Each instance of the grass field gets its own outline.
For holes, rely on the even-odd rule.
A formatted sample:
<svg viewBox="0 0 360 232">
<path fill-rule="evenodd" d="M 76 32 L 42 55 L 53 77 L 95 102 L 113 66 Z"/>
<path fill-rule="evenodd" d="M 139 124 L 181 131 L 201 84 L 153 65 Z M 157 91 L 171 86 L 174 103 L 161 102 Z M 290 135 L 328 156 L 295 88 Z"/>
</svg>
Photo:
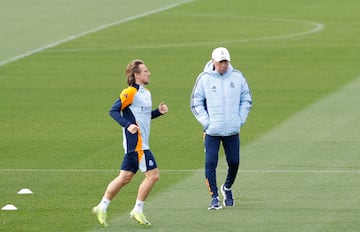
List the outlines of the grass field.
<svg viewBox="0 0 360 232">
<path fill-rule="evenodd" d="M 128 214 L 134 204 L 138 183 L 143 179 L 140 173 L 114 200 L 109 209 L 109 227 L 105 229 L 99 226 L 90 209 L 100 200 L 108 182 L 116 176 L 123 155 L 121 129 L 108 115 L 108 111 L 120 91 L 125 87 L 124 68 L 129 61 L 135 58 L 143 58 L 152 73 L 151 89 L 154 105 L 163 100 L 167 102 L 170 110 L 169 114 L 152 122 L 151 147 L 161 171 L 161 178 L 146 203 L 145 211 L 152 224 L 152 231 L 360 231 L 360 160 L 358 156 L 360 136 L 360 92 L 359 44 L 360 30 L 359 2 L 354 0 L 343 1 L 277 0 L 268 1 L 248 0 L 219 2 L 211 0 L 185 1 L 155 0 L 143 1 L 77 1 L 57 0 L 50 3 L 44 0 L 16 1 L 5 0 L 0 2 L 0 205 L 13 204 L 19 209 L 15 211 L 0 210 L 0 231 L 144 231 L 129 219 Z M 210 200 L 204 183 L 202 134 L 200 125 L 193 117 L 189 108 L 189 98 L 195 79 L 207 62 L 213 47 L 224 46 L 230 49 L 233 66 L 245 73 L 252 91 L 254 106 L 242 131 L 241 166 L 233 191 L 237 201 L 236 207 L 215 212 L 206 210 Z M 222 153 L 218 172 L 219 184 L 224 180 L 226 168 Z M 30 188 L 34 193 L 30 195 L 16 195 L 21 188 Z"/>
</svg>

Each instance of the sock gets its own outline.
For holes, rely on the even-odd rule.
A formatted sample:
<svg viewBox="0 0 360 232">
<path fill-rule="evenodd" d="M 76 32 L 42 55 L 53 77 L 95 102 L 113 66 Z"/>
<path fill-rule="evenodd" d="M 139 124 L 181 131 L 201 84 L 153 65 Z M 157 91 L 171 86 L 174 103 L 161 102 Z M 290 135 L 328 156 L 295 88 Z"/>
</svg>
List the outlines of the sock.
<svg viewBox="0 0 360 232">
<path fill-rule="evenodd" d="M 140 213 L 144 212 L 143 211 L 144 203 L 146 202 L 142 201 L 141 201 L 137 199 L 135 205 L 133 209 L 133 211 Z"/>
<path fill-rule="evenodd" d="M 99 207 L 102 211 L 106 211 L 108 207 L 111 202 L 112 201 L 108 199 L 107 200 L 104 196 L 101 201 L 98 206 L 99 206 Z"/>
</svg>

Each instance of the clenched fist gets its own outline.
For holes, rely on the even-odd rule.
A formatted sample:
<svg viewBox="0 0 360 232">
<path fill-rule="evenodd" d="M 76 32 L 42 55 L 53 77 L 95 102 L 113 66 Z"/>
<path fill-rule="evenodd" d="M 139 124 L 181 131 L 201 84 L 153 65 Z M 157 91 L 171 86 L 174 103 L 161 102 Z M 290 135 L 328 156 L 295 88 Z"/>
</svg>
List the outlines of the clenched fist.
<svg viewBox="0 0 360 232">
<path fill-rule="evenodd" d="M 159 105 L 158 109 L 161 114 L 165 114 L 168 113 L 168 108 L 166 104 L 164 103 L 166 102 L 161 102 Z"/>
</svg>

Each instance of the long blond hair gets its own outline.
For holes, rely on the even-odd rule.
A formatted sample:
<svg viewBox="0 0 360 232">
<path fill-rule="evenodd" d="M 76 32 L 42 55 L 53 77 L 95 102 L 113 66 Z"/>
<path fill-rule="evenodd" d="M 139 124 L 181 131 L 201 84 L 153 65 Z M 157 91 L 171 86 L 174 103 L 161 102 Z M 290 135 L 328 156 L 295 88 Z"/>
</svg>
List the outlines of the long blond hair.
<svg viewBox="0 0 360 232">
<path fill-rule="evenodd" d="M 140 73 L 141 71 L 139 67 L 141 64 L 145 64 L 144 63 L 141 59 L 136 59 L 132 61 L 127 65 L 126 72 L 125 72 L 128 85 L 130 86 L 134 84 L 135 82 L 135 73 Z"/>
</svg>

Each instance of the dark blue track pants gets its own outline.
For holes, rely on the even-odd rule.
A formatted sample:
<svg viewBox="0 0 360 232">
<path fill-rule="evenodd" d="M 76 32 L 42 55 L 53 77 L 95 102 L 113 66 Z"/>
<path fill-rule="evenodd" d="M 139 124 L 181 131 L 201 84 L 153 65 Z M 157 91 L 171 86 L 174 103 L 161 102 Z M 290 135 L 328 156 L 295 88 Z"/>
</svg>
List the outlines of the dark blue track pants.
<svg viewBox="0 0 360 232">
<path fill-rule="evenodd" d="M 240 139 L 239 134 L 229 136 L 215 136 L 205 135 L 205 174 L 206 182 L 208 186 L 210 194 L 213 198 L 218 196 L 218 190 L 216 178 L 216 170 L 218 163 L 218 157 L 220 145 L 221 141 L 225 152 L 226 160 L 228 165 L 227 176 L 224 184 L 226 188 L 231 188 L 235 180 L 238 170 L 240 162 Z"/>
</svg>

